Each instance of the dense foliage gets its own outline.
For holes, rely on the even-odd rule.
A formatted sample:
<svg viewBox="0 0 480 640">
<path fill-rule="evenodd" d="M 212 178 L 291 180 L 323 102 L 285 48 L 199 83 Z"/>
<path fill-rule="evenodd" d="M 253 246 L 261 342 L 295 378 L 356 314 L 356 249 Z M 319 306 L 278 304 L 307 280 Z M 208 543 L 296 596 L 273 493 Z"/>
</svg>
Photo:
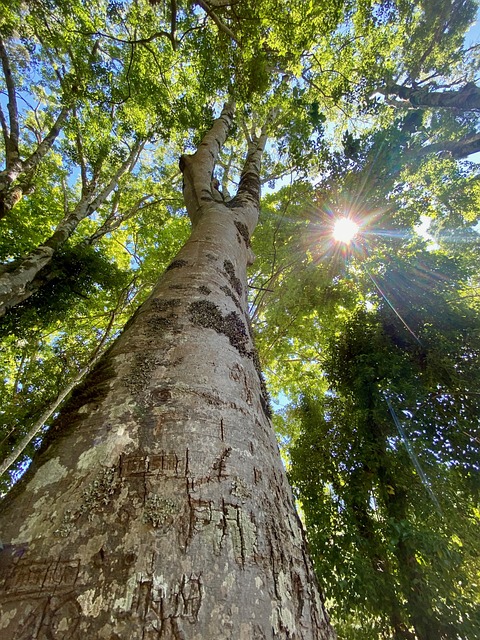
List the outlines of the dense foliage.
<svg viewBox="0 0 480 640">
<path fill-rule="evenodd" d="M 102 0 L 88 2 L 0 0 L 0 123 L 2 130 L 0 185 L 0 224 L 1 458 L 19 458 L 2 480 L 4 492 L 28 462 L 59 405 L 57 398 L 75 384 L 113 340 L 186 238 L 189 226 L 183 211 L 178 156 L 192 149 L 227 96 L 235 97 L 240 118 L 229 147 L 224 150 L 216 179 L 223 198 L 237 180 L 246 138 L 266 122 L 271 134 L 263 162 L 265 190 L 261 220 L 252 244 L 257 259 L 250 272 L 252 315 L 259 351 L 277 412 L 274 419 L 306 525 L 317 568 L 340 638 L 463 639 L 477 637 L 480 622 L 478 542 L 480 473 L 479 296 L 479 174 L 470 154 L 480 151 L 478 65 L 479 46 L 467 34 L 478 6 L 471 0 L 434 3 L 427 0 L 325 0 L 321 2 Z M 332 240 L 332 224 L 343 214 L 355 220 L 360 230 L 350 245 Z M 32 441 L 20 452 L 17 444 L 29 433 Z"/>
</svg>

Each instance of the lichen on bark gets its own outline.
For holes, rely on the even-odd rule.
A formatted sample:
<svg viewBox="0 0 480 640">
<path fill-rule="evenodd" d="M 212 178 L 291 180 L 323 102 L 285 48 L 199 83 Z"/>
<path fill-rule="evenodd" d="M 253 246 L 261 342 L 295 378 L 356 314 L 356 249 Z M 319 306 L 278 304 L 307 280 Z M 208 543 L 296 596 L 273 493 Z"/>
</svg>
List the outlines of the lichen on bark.
<svg viewBox="0 0 480 640">
<path fill-rule="evenodd" d="M 191 323 L 204 328 L 210 328 L 219 333 L 223 334 L 228 338 L 231 345 L 236 348 L 242 356 L 248 355 L 247 345 L 249 341 L 248 333 L 246 327 L 239 314 L 235 312 L 230 312 L 224 316 L 217 305 L 210 301 L 206 300 L 192 302 L 189 306 L 189 315 Z"/>
<path fill-rule="evenodd" d="M 233 263 L 229 260 L 225 259 L 223 265 L 226 273 L 230 283 L 233 289 L 237 292 L 240 297 L 243 292 L 243 286 L 240 280 L 236 275 Z"/>
</svg>

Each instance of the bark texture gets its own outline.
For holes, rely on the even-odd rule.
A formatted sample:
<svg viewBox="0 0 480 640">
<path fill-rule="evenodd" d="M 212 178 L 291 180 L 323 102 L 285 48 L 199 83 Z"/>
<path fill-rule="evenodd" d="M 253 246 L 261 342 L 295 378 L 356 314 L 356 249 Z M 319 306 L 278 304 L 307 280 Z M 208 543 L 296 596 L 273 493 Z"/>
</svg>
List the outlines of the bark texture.
<svg viewBox="0 0 480 640">
<path fill-rule="evenodd" d="M 443 141 L 426 145 L 417 149 L 413 149 L 406 152 L 405 156 L 408 160 L 409 157 L 416 158 L 435 153 L 445 153 L 450 154 L 453 158 L 458 159 L 466 158 L 470 155 L 480 151 L 480 134 L 474 134 L 462 139 L 450 141 Z"/>
<path fill-rule="evenodd" d="M 195 155 L 183 157 L 187 208 L 195 219 L 192 235 L 142 307 L 67 406 L 25 480 L 10 493 L 1 512 L 1 600 L 0 635 L 3 640 L 51 639 L 80 640 L 267 640 L 332 640 L 335 636 L 327 621 L 269 418 L 269 405 L 249 327 L 246 302 L 246 266 L 251 254 L 248 241 L 259 211 L 254 188 L 262 138 L 250 149 L 242 190 L 229 203 L 217 202 L 210 184 L 212 165 L 225 136 L 232 113 L 227 109 Z M 208 177 L 207 184 L 198 182 L 200 174 Z"/>
<path fill-rule="evenodd" d="M 435 91 L 427 87 L 414 88 L 396 84 L 392 84 L 388 85 L 385 91 L 386 95 L 396 95 L 401 99 L 409 101 L 412 106 L 417 107 L 427 107 L 453 109 L 463 111 L 476 110 L 480 110 L 480 88 L 476 86 L 472 81 L 457 90 L 443 91 Z"/>
</svg>

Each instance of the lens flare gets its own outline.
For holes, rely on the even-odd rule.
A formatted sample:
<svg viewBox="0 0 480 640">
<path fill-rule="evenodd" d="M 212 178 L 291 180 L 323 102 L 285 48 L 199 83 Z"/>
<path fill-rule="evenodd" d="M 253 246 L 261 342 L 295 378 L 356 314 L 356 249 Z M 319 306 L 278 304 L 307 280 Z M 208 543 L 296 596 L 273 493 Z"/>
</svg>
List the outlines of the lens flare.
<svg viewBox="0 0 480 640">
<path fill-rule="evenodd" d="M 353 220 L 349 218 L 338 218 L 334 224 L 333 231 L 333 236 L 334 240 L 348 244 L 350 243 L 357 233 L 359 228 L 357 224 Z"/>
</svg>

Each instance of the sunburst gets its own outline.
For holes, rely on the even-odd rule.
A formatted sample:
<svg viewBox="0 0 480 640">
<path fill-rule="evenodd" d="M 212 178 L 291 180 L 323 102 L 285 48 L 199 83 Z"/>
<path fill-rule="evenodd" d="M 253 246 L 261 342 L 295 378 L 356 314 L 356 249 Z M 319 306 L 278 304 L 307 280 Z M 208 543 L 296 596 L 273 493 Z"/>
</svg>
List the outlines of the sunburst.
<svg viewBox="0 0 480 640">
<path fill-rule="evenodd" d="M 350 218 L 346 217 L 342 217 L 337 219 L 334 224 L 333 229 L 333 237 L 337 242 L 341 242 L 348 245 L 351 242 L 358 232 L 359 228 L 358 224 Z"/>
</svg>

